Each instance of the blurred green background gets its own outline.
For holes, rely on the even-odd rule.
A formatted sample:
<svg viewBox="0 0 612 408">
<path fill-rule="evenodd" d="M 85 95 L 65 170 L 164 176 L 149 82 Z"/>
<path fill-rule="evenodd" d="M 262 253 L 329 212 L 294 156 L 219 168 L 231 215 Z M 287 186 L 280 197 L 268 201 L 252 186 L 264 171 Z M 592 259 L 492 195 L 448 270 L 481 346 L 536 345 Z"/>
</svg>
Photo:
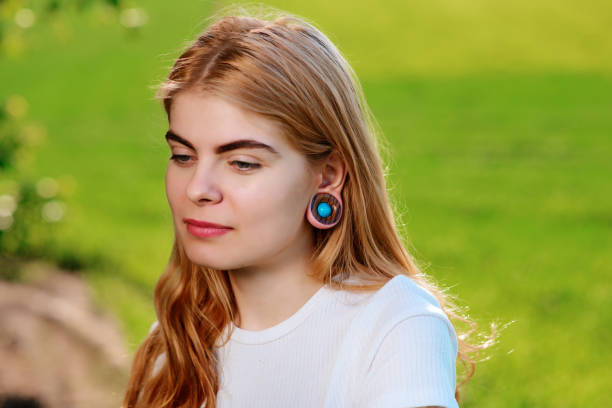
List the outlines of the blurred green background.
<svg viewBox="0 0 612 408">
<path fill-rule="evenodd" d="M 492 320 L 505 325 L 498 344 L 489 351 L 464 391 L 464 407 L 552 407 L 611 406 L 612 322 L 612 188 L 612 3 L 608 1 L 449 0 L 365 2 L 310 0 L 265 3 L 298 14 L 315 23 L 338 45 L 360 77 L 369 103 L 391 147 L 388 182 L 412 252 L 429 274 L 455 294 L 484 331 Z M 44 126 L 47 135 L 29 166 L 32 173 L 51 177 L 75 186 L 57 239 L 65 249 L 83 254 L 97 254 L 109 260 L 85 273 L 100 302 L 119 316 L 133 352 L 154 320 L 152 289 L 168 259 L 173 237 L 172 222 L 164 191 L 164 173 L 170 153 L 163 138 L 167 125 L 161 104 L 154 100 L 152 86 L 161 81 L 186 42 L 193 39 L 206 24 L 205 17 L 230 2 L 150 0 L 123 4 L 144 9 L 145 24 L 127 32 L 111 9 L 98 3 L 84 13 L 69 11 L 27 29 L 27 42 L 15 37 L 4 38 L 5 56 L 2 62 L 2 94 L 23 96 L 27 102 L 29 118 Z"/>
</svg>

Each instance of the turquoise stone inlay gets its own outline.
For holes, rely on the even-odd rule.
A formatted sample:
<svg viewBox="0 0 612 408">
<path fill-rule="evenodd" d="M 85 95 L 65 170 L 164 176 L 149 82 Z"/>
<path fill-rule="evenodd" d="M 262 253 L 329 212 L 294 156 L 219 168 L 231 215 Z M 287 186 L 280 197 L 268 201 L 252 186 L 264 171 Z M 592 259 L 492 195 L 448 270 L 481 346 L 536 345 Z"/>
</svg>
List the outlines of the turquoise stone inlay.
<svg viewBox="0 0 612 408">
<path fill-rule="evenodd" d="M 332 214 L 332 210 L 329 204 L 324 202 L 318 204 L 317 209 L 318 214 L 322 217 L 327 217 Z"/>
</svg>

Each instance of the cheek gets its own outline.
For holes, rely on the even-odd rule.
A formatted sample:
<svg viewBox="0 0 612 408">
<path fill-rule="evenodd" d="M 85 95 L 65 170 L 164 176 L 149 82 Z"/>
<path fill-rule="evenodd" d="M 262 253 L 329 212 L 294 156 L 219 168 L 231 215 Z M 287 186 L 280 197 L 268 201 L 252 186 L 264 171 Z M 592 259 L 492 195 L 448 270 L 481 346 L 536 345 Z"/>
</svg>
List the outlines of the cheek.
<svg viewBox="0 0 612 408">
<path fill-rule="evenodd" d="M 280 172 L 277 176 L 255 186 L 250 186 L 240 191 L 238 198 L 241 208 L 240 213 L 249 215 L 245 225 L 251 225 L 259 232 L 269 229 L 273 233 L 280 233 L 297 228 L 303 220 L 309 200 L 306 181 L 301 180 L 304 176 L 296 175 L 292 176 L 290 172 Z"/>
<path fill-rule="evenodd" d="M 184 182 L 182 178 L 176 173 L 175 169 L 169 167 L 166 171 L 165 181 L 165 185 L 166 195 L 168 202 L 173 213 L 176 213 L 179 207 L 181 199 L 184 193 L 185 189 Z"/>
</svg>

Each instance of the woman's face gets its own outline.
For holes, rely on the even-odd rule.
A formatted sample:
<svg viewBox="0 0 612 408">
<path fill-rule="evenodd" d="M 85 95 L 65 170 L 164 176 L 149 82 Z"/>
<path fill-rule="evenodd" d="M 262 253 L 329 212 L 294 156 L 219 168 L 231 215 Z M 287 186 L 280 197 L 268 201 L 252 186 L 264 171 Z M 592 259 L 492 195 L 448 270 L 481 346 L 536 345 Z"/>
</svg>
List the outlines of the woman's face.
<svg viewBox="0 0 612 408">
<path fill-rule="evenodd" d="M 166 193 L 171 209 L 177 238 L 181 241 L 190 260 L 197 264 L 223 270 L 237 269 L 272 262 L 282 256 L 292 256 L 312 240 L 312 229 L 305 216 L 310 199 L 316 192 L 316 178 L 308 169 L 306 159 L 285 141 L 276 124 L 215 96 L 185 91 L 174 97 L 170 114 L 170 130 L 166 136 L 173 158 L 169 161 L 166 173 Z M 219 224 L 231 228 L 222 231 L 195 227 L 187 223 L 186 219 Z M 241 140 L 251 140 L 252 148 L 246 143 L 235 143 Z"/>
</svg>

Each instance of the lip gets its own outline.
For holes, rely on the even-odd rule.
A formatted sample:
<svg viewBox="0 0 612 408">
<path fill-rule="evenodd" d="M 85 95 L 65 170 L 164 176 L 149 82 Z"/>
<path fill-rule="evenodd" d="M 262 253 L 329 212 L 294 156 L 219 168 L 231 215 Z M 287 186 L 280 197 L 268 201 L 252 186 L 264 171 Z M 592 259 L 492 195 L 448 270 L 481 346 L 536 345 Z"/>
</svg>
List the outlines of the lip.
<svg viewBox="0 0 612 408">
<path fill-rule="evenodd" d="M 232 228 L 218 224 L 202 221 L 191 219 L 183 219 L 186 224 L 188 232 L 197 237 L 206 237 L 217 236 L 222 235 L 232 230 Z"/>
<path fill-rule="evenodd" d="M 223 225 L 213 223 L 204 221 L 194 220 L 196 219 L 185 218 L 184 221 L 185 223 L 194 225 L 200 227 L 206 228 L 227 229 L 231 229 L 231 227 Z"/>
</svg>

